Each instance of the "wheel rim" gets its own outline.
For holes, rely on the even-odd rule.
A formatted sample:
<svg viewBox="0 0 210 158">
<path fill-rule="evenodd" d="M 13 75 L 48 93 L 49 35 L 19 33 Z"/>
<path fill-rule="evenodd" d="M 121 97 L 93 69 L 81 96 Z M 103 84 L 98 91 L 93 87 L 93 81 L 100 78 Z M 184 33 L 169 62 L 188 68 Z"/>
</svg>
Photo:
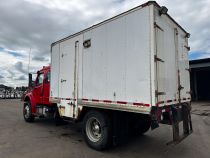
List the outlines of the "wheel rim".
<svg viewBox="0 0 210 158">
<path fill-rule="evenodd" d="M 86 133 L 88 137 L 92 142 L 96 142 L 100 140 L 101 136 L 101 125 L 99 121 L 94 117 L 92 117 L 88 119 L 86 125 Z"/>
<path fill-rule="evenodd" d="M 30 114 L 30 110 L 28 105 L 26 105 L 24 109 L 24 116 L 25 118 L 29 118 Z"/>
</svg>

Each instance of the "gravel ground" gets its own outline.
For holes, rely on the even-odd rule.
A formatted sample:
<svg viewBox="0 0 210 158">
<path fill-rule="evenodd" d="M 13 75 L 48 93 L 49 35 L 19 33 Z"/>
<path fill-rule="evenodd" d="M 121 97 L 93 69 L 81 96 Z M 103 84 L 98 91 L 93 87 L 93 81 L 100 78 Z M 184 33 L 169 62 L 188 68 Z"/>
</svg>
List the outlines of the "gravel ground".
<svg viewBox="0 0 210 158">
<path fill-rule="evenodd" d="M 172 139 L 170 126 L 165 125 L 161 125 L 161 127 L 153 131 L 148 132 L 142 136 L 129 138 L 119 145 L 112 148 L 106 151 L 100 152 L 90 149 L 84 142 L 79 126 L 71 123 L 61 126 L 55 126 L 53 120 L 45 119 L 36 119 L 34 123 L 27 123 L 23 120 L 22 113 L 22 102 L 19 100 L 0 100 L 0 158 L 47 158 L 45 157 L 54 158 L 93 158 L 97 157 L 104 158 L 108 157 L 117 158 L 163 158 L 176 158 L 210 158 L 210 103 L 202 102 L 192 103 L 192 118 L 194 131 L 191 135 L 179 144 L 167 146 L 166 143 Z"/>
</svg>

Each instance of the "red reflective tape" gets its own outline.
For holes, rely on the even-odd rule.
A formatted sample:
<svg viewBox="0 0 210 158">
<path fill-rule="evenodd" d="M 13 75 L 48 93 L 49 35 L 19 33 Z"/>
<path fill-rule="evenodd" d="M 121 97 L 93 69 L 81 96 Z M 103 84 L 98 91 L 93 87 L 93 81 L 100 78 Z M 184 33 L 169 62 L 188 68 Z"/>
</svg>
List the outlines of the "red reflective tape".
<svg viewBox="0 0 210 158">
<path fill-rule="evenodd" d="M 105 103 L 111 103 L 124 104 L 128 104 L 128 103 L 128 102 L 124 101 L 117 101 L 115 102 L 110 100 L 106 100 L 92 99 L 87 99 L 83 98 L 82 101 L 86 101 L 99 102 L 101 101 Z M 135 103 L 130 103 L 129 104 L 132 104 L 138 106 L 145 106 L 149 107 L 150 105 L 151 104 L 147 104 L 134 102 Z"/>
<path fill-rule="evenodd" d="M 149 107 L 151 105 L 149 104 L 143 104 L 143 106 L 145 106 Z"/>
<path fill-rule="evenodd" d="M 164 102 L 165 101 L 160 101 L 156 103 L 156 106 L 160 105 L 158 104 L 163 104 Z"/>
<path fill-rule="evenodd" d="M 108 103 L 112 103 L 112 101 L 110 100 L 103 100 L 103 102 Z"/>
<path fill-rule="evenodd" d="M 92 99 L 93 102 L 99 102 L 99 100 L 97 99 Z"/>
<path fill-rule="evenodd" d="M 127 104 L 127 102 L 123 101 L 117 101 L 117 104 Z"/>
<path fill-rule="evenodd" d="M 145 104 L 141 103 L 138 103 L 134 102 L 133 105 L 139 106 L 143 106 Z"/>
</svg>

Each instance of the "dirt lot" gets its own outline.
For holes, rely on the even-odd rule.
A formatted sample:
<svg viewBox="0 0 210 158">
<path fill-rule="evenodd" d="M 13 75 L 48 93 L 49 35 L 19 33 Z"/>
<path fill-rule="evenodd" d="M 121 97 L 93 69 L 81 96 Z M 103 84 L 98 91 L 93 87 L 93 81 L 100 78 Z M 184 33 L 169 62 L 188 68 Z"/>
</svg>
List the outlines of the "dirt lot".
<svg viewBox="0 0 210 158">
<path fill-rule="evenodd" d="M 56 126 L 52 120 L 42 119 L 38 119 L 33 123 L 27 123 L 23 120 L 22 113 L 22 103 L 18 100 L 0 100 L 0 158 L 47 158 L 45 157 L 52 158 L 93 158 L 97 157 L 104 158 L 108 157 L 117 158 L 132 158 L 150 158 L 171 157 L 187 158 L 185 157 L 194 158 L 210 158 L 210 103 L 193 103 L 192 118 L 195 132 L 178 145 L 166 146 L 166 144 L 171 138 L 171 128 L 168 126 L 162 126 L 154 131 L 150 131 L 144 135 L 130 139 L 107 151 L 101 152 L 95 151 L 86 146 L 81 133 L 79 126 L 70 123 L 62 126 Z"/>
</svg>

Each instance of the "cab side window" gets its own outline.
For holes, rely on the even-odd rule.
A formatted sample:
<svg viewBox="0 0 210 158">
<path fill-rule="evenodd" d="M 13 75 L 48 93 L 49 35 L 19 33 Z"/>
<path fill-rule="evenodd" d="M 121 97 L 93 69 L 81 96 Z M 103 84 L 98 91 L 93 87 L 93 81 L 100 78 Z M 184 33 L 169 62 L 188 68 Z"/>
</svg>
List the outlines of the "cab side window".
<svg viewBox="0 0 210 158">
<path fill-rule="evenodd" d="M 46 75 L 45 82 L 45 83 L 49 83 L 50 81 L 50 71 L 48 71 Z"/>
<path fill-rule="evenodd" d="M 43 82 L 44 74 L 42 73 L 40 74 L 39 74 L 36 82 L 36 86 L 41 85 Z"/>
</svg>

